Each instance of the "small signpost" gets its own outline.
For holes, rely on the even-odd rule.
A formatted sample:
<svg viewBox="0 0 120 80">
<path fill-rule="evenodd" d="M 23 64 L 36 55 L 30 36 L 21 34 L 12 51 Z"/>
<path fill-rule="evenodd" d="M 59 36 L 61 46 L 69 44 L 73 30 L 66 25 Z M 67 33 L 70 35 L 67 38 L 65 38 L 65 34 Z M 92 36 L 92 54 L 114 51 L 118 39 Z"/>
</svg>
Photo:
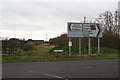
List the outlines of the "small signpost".
<svg viewBox="0 0 120 80">
<path fill-rule="evenodd" d="M 68 45 L 71 46 L 72 46 L 72 42 L 70 40 Z"/>
<path fill-rule="evenodd" d="M 68 41 L 69 51 L 69 56 L 71 56 L 71 48 L 72 44 L 70 36 L 69 39 L 69 43 Z"/>
<path fill-rule="evenodd" d="M 74 37 L 79 37 L 79 55 L 81 55 L 81 48 L 80 50 L 81 46 L 81 37 L 85 37 L 89 38 L 89 56 L 90 54 L 90 38 L 95 37 L 99 38 L 98 39 L 98 55 L 100 55 L 100 39 L 102 36 L 102 25 L 97 23 L 77 23 L 69 22 L 67 28 L 69 40 L 69 54 L 71 57 L 71 39 L 69 38 Z"/>
</svg>

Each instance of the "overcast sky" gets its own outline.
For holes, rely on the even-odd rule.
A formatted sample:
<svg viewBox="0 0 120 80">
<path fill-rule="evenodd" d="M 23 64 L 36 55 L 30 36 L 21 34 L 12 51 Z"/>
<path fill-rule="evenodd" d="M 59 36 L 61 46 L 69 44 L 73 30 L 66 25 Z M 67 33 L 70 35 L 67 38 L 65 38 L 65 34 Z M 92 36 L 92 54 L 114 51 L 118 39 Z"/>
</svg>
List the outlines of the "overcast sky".
<svg viewBox="0 0 120 80">
<path fill-rule="evenodd" d="M 0 37 L 17 38 L 23 39 L 21 38 L 29 39 L 46 40 L 46 34 L 48 34 L 48 39 L 51 38 L 55 37 L 63 33 L 66 33 L 67 31 L 67 22 L 83 22 L 83 17 L 86 16 L 88 22 L 92 20 L 92 21 L 100 14 L 106 11 L 106 10 L 113 11 L 117 10 L 119 0 L 104 0 L 100 1 L 94 0 L 90 1 L 86 0 L 76 1 L 69 0 L 71 1 L 65 0 L 67 1 L 57 1 L 53 0 L 45 1 L 31 1 L 33 0 L 27 1 L 20 1 L 18 0 L 18 2 L 13 0 L 10 2 L 7 0 L 0 2 L 0 23 L 2 23 L 0 27 Z"/>
</svg>

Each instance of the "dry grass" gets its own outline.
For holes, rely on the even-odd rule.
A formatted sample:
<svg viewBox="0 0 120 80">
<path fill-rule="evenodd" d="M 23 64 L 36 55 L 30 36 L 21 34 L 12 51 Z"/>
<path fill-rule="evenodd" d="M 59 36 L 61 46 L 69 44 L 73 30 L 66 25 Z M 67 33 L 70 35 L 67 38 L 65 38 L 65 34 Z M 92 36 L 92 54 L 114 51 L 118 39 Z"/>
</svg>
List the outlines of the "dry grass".
<svg viewBox="0 0 120 80">
<path fill-rule="evenodd" d="M 54 47 L 55 46 L 46 46 L 43 44 L 39 44 L 41 45 L 37 45 L 36 48 L 36 52 L 39 54 L 44 54 L 48 52 L 50 52 L 48 51 Z"/>
</svg>

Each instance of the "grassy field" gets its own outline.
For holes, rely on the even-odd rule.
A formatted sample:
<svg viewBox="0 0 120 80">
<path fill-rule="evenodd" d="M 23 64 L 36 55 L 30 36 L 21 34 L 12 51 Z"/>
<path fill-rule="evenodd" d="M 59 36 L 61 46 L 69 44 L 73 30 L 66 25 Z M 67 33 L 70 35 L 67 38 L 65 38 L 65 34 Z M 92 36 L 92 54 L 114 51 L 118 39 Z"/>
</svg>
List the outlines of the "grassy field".
<svg viewBox="0 0 120 80">
<path fill-rule="evenodd" d="M 42 61 L 52 61 L 67 60 L 87 60 L 102 59 L 118 59 L 118 50 L 113 49 L 109 48 L 103 48 L 102 46 L 101 50 L 101 54 L 99 57 L 97 54 L 97 49 L 96 47 L 92 47 L 91 51 L 91 55 L 88 55 L 87 52 L 88 51 L 87 48 L 82 48 L 82 54 L 80 57 L 78 54 L 78 49 L 77 47 L 73 47 L 72 50 L 72 56 L 69 56 L 68 53 L 68 47 L 66 46 L 62 46 L 60 47 L 55 47 L 48 50 L 43 54 L 34 54 L 24 55 L 20 55 L 6 56 L 2 57 L 2 62 L 5 62 L 3 63 L 8 62 L 27 62 Z M 52 51 L 56 49 L 62 49 L 65 51 L 62 53 L 57 53 L 57 55 L 53 54 L 55 53 Z"/>
</svg>

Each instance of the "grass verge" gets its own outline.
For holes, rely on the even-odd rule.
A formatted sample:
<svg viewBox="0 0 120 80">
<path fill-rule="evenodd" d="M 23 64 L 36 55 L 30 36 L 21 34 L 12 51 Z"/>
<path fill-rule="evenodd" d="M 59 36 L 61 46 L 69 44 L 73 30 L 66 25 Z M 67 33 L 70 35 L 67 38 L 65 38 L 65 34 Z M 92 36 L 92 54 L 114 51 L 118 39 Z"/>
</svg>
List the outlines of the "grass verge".
<svg viewBox="0 0 120 80">
<path fill-rule="evenodd" d="M 61 46 L 59 47 L 55 47 L 48 49 L 50 48 L 46 48 L 44 51 L 44 54 L 34 54 L 24 55 L 20 55 L 4 56 L 2 57 L 2 61 L 3 63 L 12 62 L 28 62 L 43 61 L 62 61 L 66 60 L 64 61 L 73 60 L 88 60 L 103 59 L 116 59 L 120 58 L 117 56 L 119 56 L 118 54 L 118 50 L 110 48 L 101 47 L 101 55 L 99 56 L 95 53 L 97 53 L 97 47 L 92 47 L 91 50 L 91 54 L 90 56 L 86 54 L 89 53 L 86 51 L 88 51 L 87 47 L 83 47 L 82 50 L 82 56 L 79 56 L 78 53 L 78 48 L 77 46 L 73 47 L 72 48 L 72 56 L 69 56 L 68 53 L 68 47 L 66 46 Z M 58 49 L 63 49 L 64 51 L 64 53 L 57 53 L 57 55 L 54 54 L 54 50 L 55 50 Z M 42 49 L 39 47 L 39 46 L 37 47 L 41 49 L 37 49 L 40 50 Z M 48 51 L 45 51 L 46 50 Z"/>
<path fill-rule="evenodd" d="M 72 56 L 64 55 L 60 54 L 56 56 L 52 54 L 46 54 L 42 55 L 33 55 L 19 56 L 11 56 L 3 57 L 2 60 L 3 63 L 14 62 L 29 62 L 44 61 L 62 61 L 77 60 L 89 60 L 104 59 L 118 59 L 118 54 L 102 54 L 99 56 L 95 55 L 95 54 L 90 56 L 88 55 L 81 55 L 83 56 L 73 55 Z"/>
</svg>

